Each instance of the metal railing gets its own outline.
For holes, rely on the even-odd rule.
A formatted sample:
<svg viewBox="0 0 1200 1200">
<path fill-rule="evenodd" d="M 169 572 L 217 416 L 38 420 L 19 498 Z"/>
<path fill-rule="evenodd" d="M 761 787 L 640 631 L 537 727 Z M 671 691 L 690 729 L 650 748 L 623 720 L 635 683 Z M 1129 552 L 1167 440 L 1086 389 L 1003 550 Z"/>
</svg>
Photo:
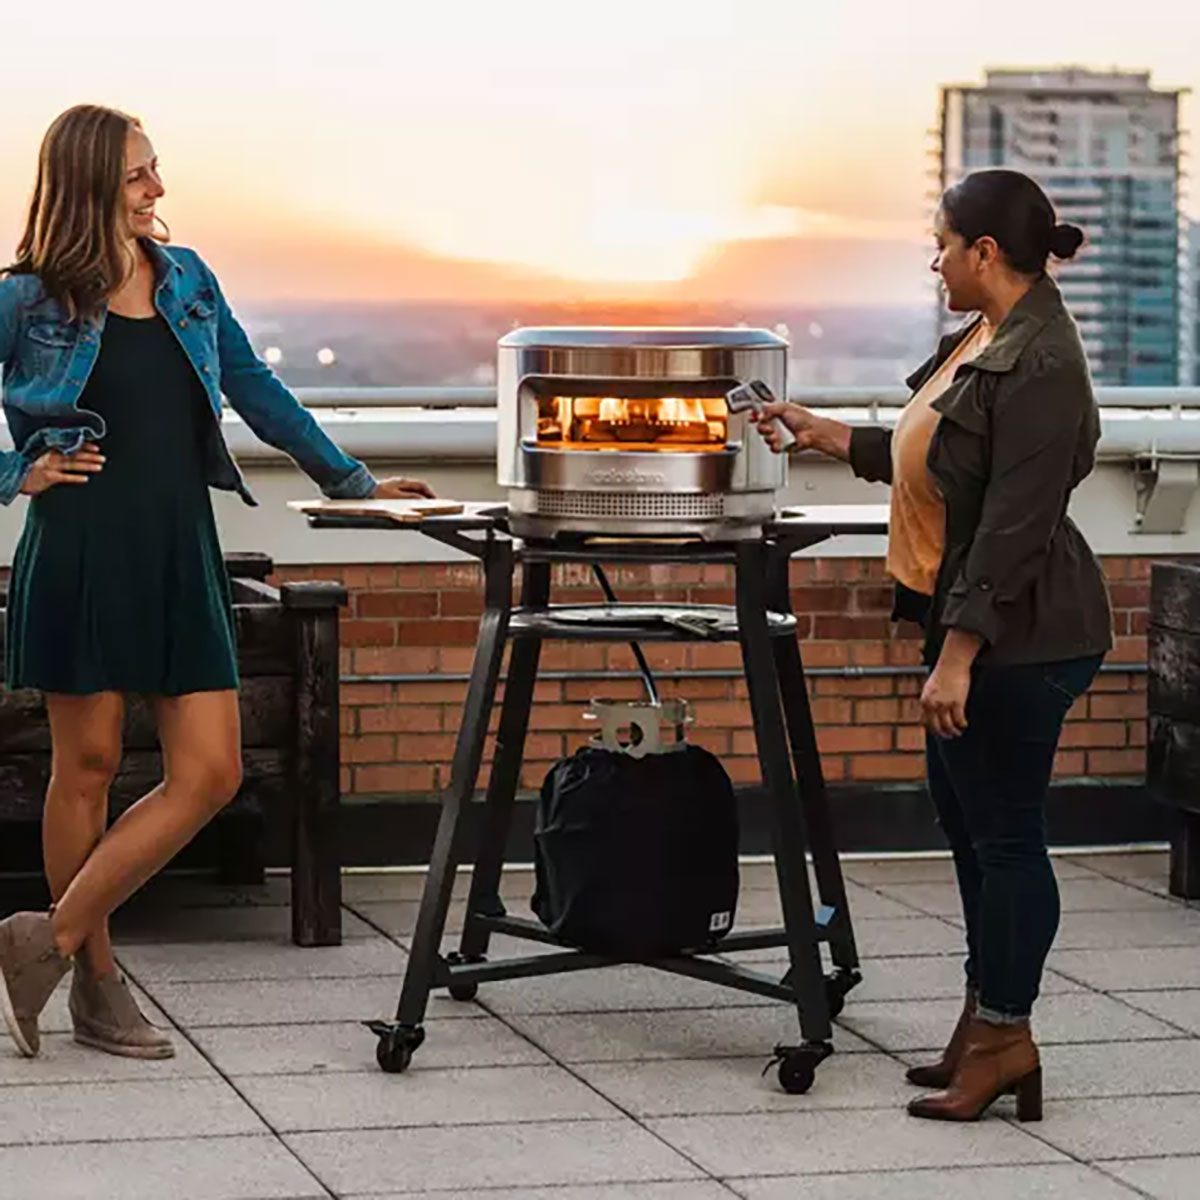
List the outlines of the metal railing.
<svg viewBox="0 0 1200 1200">
<path fill-rule="evenodd" d="M 496 388 L 488 386 L 458 387 L 436 386 L 407 387 L 350 387 L 296 388 L 295 393 L 307 407 L 318 409 L 366 409 L 370 408 L 425 409 L 467 408 L 472 409 L 491 409 L 496 407 Z M 902 387 L 847 387 L 797 386 L 789 390 L 789 400 L 814 408 L 890 409 L 903 407 L 912 393 Z M 1117 409 L 1200 410 L 1200 387 L 1099 387 L 1096 394 L 1101 408 Z"/>
<path fill-rule="evenodd" d="M 342 408 L 354 409 L 369 408 L 426 408 L 435 409 L 458 408 L 496 408 L 496 389 L 492 387 L 414 386 L 403 387 L 351 387 L 295 388 L 295 393 L 306 407 L 317 409 Z"/>
<path fill-rule="evenodd" d="M 297 389 L 296 394 L 350 452 L 362 456 L 475 460 L 495 457 L 496 391 L 494 387 L 428 387 Z M 1200 388 L 1110 387 L 1097 389 L 1103 429 L 1097 456 L 1104 461 L 1134 462 L 1146 459 L 1200 461 Z M 789 399 L 852 424 L 893 423 L 911 394 L 902 387 L 801 387 L 790 388 Z M 275 455 L 242 429 L 229 429 L 235 452 L 259 459 Z"/>
</svg>

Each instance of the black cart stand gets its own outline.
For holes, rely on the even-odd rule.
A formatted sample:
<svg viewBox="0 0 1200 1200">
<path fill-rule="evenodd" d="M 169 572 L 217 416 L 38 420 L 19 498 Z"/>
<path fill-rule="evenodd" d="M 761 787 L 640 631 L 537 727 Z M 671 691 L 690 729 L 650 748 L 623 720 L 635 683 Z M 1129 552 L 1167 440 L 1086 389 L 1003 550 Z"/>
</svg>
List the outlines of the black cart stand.
<svg viewBox="0 0 1200 1200">
<path fill-rule="evenodd" d="M 719 944 L 719 954 L 786 945 L 791 966 L 780 980 L 719 958 L 714 950 L 651 960 L 644 965 L 796 1004 L 803 1041 L 776 1049 L 781 1085 L 791 1093 L 807 1092 L 819 1063 L 831 1053 L 831 1022 L 861 974 L 833 832 L 789 595 L 788 564 L 791 555 L 839 533 L 883 533 L 887 519 L 879 508 L 850 506 L 796 511 L 766 525 L 760 539 L 718 543 L 599 539 L 561 544 L 522 542 L 510 536 L 503 507 L 426 520 L 409 527 L 479 558 L 485 571 L 485 606 L 452 764 L 395 1020 L 368 1023 L 379 1038 L 377 1061 L 386 1072 L 404 1071 L 424 1039 L 423 1021 L 431 988 L 446 987 L 455 999 L 472 1000 L 480 983 L 609 966 L 623 961 L 565 947 L 537 921 L 508 916 L 498 894 L 503 858 L 518 783 L 541 645 L 546 640 L 629 641 L 740 641 L 760 762 L 772 823 L 773 846 L 784 926 L 729 934 Z M 552 564 L 672 562 L 733 564 L 736 606 L 551 605 Z M 505 645 L 513 643 L 460 949 L 446 956 L 440 953 L 465 820 L 479 773 Z M 561 951 L 488 962 L 487 951 L 493 932 L 560 946 Z M 390 527 L 386 520 L 321 513 L 309 518 L 316 527 Z M 510 603 L 516 564 L 522 567 L 521 604 Z M 814 907 L 806 864 L 810 853 L 820 902 Z M 832 970 L 825 972 L 820 943 L 828 943 Z"/>
</svg>

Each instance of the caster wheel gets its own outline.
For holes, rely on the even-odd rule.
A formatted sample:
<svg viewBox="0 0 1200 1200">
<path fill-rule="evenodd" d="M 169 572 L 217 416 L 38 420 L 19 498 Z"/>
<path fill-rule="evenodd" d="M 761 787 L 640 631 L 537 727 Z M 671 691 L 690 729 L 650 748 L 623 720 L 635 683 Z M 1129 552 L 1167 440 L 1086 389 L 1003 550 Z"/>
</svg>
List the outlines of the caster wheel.
<svg viewBox="0 0 1200 1200">
<path fill-rule="evenodd" d="M 474 1000 L 478 993 L 478 984 L 474 982 L 467 982 L 463 981 L 455 982 L 451 981 L 447 986 L 448 992 L 451 998 L 457 1001 L 466 1002 Z M 446 956 L 446 964 L 451 967 L 473 964 L 485 963 L 487 959 L 485 955 L 476 955 L 467 957 L 457 952 L 452 952 Z"/>
<path fill-rule="evenodd" d="M 379 1067 L 387 1073 L 401 1073 L 407 1070 L 415 1052 L 424 1041 L 425 1033 L 423 1026 L 403 1026 L 382 1022 L 369 1022 L 368 1027 L 378 1035 L 376 1057 Z"/>
<path fill-rule="evenodd" d="M 778 1079 L 783 1090 L 789 1094 L 798 1095 L 807 1093 L 815 1082 L 816 1065 L 809 1056 L 801 1054 L 790 1054 L 781 1061 L 778 1068 Z"/>
<path fill-rule="evenodd" d="M 780 1045 L 776 1047 L 773 1058 L 764 1070 L 764 1074 L 773 1065 L 778 1064 L 777 1076 L 781 1087 L 789 1094 L 798 1095 L 807 1093 L 814 1084 L 817 1066 L 834 1052 L 830 1043 L 811 1042 L 796 1046 Z"/>
<path fill-rule="evenodd" d="M 381 1069 L 388 1073 L 401 1073 L 407 1070 L 411 1062 L 413 1054 L 413 1048 L 405 1042 L 400 1041 L 393 1036 L 380 1037 L 376 1053 L 377 1062 Z"/>
</svg>

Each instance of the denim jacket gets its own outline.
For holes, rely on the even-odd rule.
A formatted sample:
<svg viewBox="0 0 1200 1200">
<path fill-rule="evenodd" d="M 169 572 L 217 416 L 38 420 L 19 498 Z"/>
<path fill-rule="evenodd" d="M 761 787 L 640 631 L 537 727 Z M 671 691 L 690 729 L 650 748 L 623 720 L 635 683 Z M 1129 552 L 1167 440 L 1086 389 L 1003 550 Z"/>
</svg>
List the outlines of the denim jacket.
<svg viewBox="0 0 1200 1200">
<path fill-rule="evenodd" d="M 289 455 L 330 498 L 364 498 L 373 492 L 376 481 L 366 466 L 341 451 L 256 353 L 223 296 L 214 274 L 193 250 L 144 242 L 156 270 L 155 308 L 169 324 L 205 389 L 216 423 L 206 466 L 210 486 L 238 492 L 247 504 L 256 504 L 220 432 L 222 395 L 260 439 Z M 3 407 L 15 449 L 0 452 L 0 503 L 9 504 L 19 493 L 33 462 L 50 448 L 73 454 L 87 441 L 101 441 L 106 434 L 104 419 L 78 404 L 99 352 L 107 312 L 94 319 L 69 321 L 63 308 L 46 294 L 36 275 L 17 275 L 0 279 L 0 363 L 3 367 Z"/>
</svg>

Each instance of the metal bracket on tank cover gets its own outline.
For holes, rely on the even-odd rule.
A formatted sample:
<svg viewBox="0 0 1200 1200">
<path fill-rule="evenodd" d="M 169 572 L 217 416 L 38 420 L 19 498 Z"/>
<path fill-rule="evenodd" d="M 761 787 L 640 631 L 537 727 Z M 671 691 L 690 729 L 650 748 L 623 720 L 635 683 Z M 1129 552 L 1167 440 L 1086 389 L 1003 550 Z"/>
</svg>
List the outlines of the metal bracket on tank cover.
<svg viewBox="0 0 1200 1200">
<path fill-rule="evenodd" d="M 1136 508 L 1132 532 L 1147 534 L 1168 534 L 1184 532 L 1188 508 L 1200 484 L 1200 460 L 1195 458 L 1165 457 L 1153 453 L 1135 460 L 1133 464 Z"/>
<path fill-rule="evenodd" d="M 657 704 L 593 699 L 584 715 L 585 719 L 599 722 L 600 729 L 590 740 L 593 745 L 641 758 L 647 755 L 669 753 L 686 748 L 686 726 L 693 722 L 687 700 L 669 699 Z"/>
</svg>

